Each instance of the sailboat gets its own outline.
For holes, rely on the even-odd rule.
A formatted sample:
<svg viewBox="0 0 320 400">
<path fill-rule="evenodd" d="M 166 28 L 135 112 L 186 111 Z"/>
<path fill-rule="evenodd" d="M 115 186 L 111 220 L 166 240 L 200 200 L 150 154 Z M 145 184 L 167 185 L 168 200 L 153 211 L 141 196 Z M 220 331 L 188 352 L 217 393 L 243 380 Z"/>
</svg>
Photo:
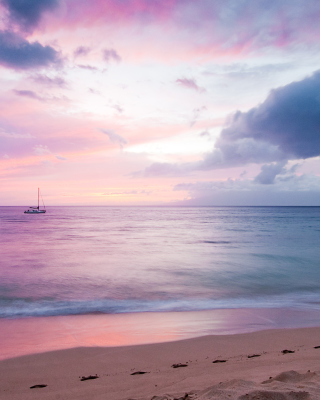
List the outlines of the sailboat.
<svg viewBox="0 0 320 400">
<path fill-rule="evenodd" d="M 38 190 L 38 206 L 36 207 L 29 207 L 29 209 L 25 211 L 24 212 L 24 213 L 31 214 L 39 214 L 46 213 L 45 207 L 45 205 L 43 210 L 40 210 L 39 203 L 39 187 Z"/>
</svg>

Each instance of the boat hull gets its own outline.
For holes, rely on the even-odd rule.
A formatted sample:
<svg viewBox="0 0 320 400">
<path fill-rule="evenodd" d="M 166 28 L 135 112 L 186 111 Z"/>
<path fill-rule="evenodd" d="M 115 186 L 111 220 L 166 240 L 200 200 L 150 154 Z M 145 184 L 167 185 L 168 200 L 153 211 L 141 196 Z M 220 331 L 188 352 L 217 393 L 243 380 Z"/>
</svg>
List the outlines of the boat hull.
<svg viewBox="0 0 320 400">
<path fill-rule="evenodd" d="M 31 214 L 41 214 L 46 212 L 46 210 L 33 210 L 31 211 L 27 210 L 29 211 L 24 211 L 24 213 Z"/>
</svg>

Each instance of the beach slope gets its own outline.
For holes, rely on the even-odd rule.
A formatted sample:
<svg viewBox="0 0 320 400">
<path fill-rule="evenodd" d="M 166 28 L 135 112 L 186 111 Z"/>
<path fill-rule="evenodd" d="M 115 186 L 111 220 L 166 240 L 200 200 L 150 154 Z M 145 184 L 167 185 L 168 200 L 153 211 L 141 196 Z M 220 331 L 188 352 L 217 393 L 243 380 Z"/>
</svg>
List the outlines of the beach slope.
<svg viewBox="0 0 320 400">
<path fill-rule="evenodd" d="M 132 399 L 143 400 L 192 399 L 287 400 L 297 400 L 320 399 L 320 328 L 303 328 L 260 331 L 252 333 L 203 337 L 174 342 L 121 347 L 100 348 L 96 347 L 77 348 L 30 355 L 0 361 L 0 374 L 1 378 L 0 399 L 43 399 L 60 399 L 113 400 Z"/>
</svg>

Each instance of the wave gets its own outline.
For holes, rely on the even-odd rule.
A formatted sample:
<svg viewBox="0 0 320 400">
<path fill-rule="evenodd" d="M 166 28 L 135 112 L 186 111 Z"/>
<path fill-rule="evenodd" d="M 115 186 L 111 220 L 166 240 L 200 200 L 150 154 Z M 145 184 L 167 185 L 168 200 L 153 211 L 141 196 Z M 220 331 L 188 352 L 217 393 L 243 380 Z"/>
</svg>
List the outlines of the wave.
<svg viewBox="0 0 320 400">
<path fill-rule="evenodd" d="M 295 295 L 286 295 L 250 298 L 224 299 L 225 300 L 209 299 L 160 300 L 134 300 L 128 299 L 124 300 L 104 299 L 94 300 L 50 301 L 46 300 L 32 301 L 23 299 L 9 300 L 0 300 L 0 318 L 11 318 L 34 317 L 57 316 L 79 315 L 92 314 L 113 314 L 128 313 L 151 312 L 173 312 L 196 311 L 219 309 L 262 308 L 288 308 L 311 309 L 319 309 L 320 299 L 319 294 L 313 293 L 300 293 L 299 296 Z"/>
</svg>

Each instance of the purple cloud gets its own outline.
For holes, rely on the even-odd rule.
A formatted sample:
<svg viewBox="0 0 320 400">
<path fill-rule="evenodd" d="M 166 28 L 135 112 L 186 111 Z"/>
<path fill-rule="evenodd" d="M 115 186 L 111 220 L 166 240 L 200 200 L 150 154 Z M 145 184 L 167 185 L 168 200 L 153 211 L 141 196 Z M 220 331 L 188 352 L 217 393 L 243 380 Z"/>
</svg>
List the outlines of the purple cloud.
<svg viewBox="0 0 320 400">
<path fill-rule="evenodd" d="M 305 206 L 319 205 L 320 178 L 312 175 L 292 175 L 288 177 L 280 176 L 272 186 L 268 185 L 258 185 L 252 180 L 229 179 L 225 181 L 214 181 L 177 184 L 174 188 L 175 191 L 184 191 L 188 192 L 189 200 L 185 200 L 181 202 L 177 202 L 178 205 L 201 205 L 205 206 L 212 205 L 218 206 L 220 205 L 237 206 L 260 205 L 268 206 L 278 204 L 291 206 L 294 205 L 307 205 Z"/>
<path fill-rule="evenodd" d="M 82 69 L 85 69 L 95 71 L 99 70 L 97 69 L 99 68 L 89 65 L 85 65 L 79 64 L 76 66 Z"/>
<path fill-rule="evenodd" d="M 49 150 L 47 145 L 43 145 L 39 144 L 41 145 L 35 145 L 33 149 L 35 154 L 41 156 L 48 154 L 51 154 L 51 151 Z"/>
<path fill-rule="evenodd" d="M 216 149 L 221 151 L 225 161 L 248 161 L 252 155 L 248 153 L 248 157 L 240 156 L 239 150 L 243 143 L 251 143 L 253 147 L 263 146 L 267 149 L 273 147 L 276 152 L 268 155 L 269 161 L 279 161 L 279 159 L 305 159 L 320 155 L 320 107 L 319 103 L 320 81 L 320 71 L 316 71 L 313 75 L 298 82 L 294 82 L 280 88 L 272 90 L 266 100 L 259 106 L 243 113 L 239 111 L 233 116 L 228 127 L 223 129 L 215 145 Z"/>
<path fill-rule="evenodd" d="M 38 74 L 36 75 L 31 77 L 30 79 L 37 83 L 42 84 L 48 86 L 55 86 L 62 87 L 66 85 L 66 81 L 62 78 L 60 77 L 56 77 L 52 78 L 46 75 Z"/>
<path fill-rule="evenodd" d="M 210 152 L 199 162 L 181 164 L 157 163 L 151 165 L 143 172 L 147 176 L 155 176 L 187 173 L 194 170 L 207 170 L 244 165 L 251 163 L 259 164 L 275 162 L 279 164 L 265 166 L 256 179 L 257 182 L 264 183 L 273 182 L 275 176 L 281 172 L 281 165 L 289 160 L 305 159 L 320 156 L 320 105 L 319 101 L 320 85 L 320 71 L 316 71 L 313 75 L 298 82 L 294 82 L 282 87 L 272 90 L 266 100 L 260 105 L 245 112 L 237 111 L 231 119 L 228 126 L 222 130 L 215 144 L 214 149 Z"/>
<path fill-rule="evenodd" d="M 286 161 L 281 161 L 283 162 L 274 163 L 266 165 L 261 166 L 261 172 L 255 177 L 254 182 L 262 184 L 273 184 L 277 175 L 282 174 L 286 172 L 286 170 L 284 167 L 286 163 Z"/>
<path fill-rule="evenodd" d="M 183 79 L 178 79 L 177 78 L 176 83 L 186 88 L 195 90 L 200 92 L 204 92 L 206 90 L 203 88 L 199 87 L 194 79 L 181 78 Z"/>
<path fill-rule="evenodd" d="M 17 23 L 22 29 L 29 30 L 37 25 L 40 21 L 41 17 L 44 12 L 52 10 L 59 5 L 59 0 L 1 0 L 1 3 L 7 8 L 9 12 L 9 16 L 11 21 Z"/>
<path fill-rule="evenodd" d="M 16 89 L 12 91 L 17 95 L 23 97 L 25 97 L 38 100 L 42 102 L 52 102 L 50 101 L 59 102 L 67 102 L 70 100 L 65 96 L 60 97 L 52 96 L 39 96 L 36 92 L 29 90 L 16 90 Z"/>
<path fill-rule="evenodd" d="M 176 164 L 164 163 L 157 162 L 152 164 L 144 170 L 143 176 L 147 177 L 168 176 L 176 176 L 185 175 L 188 171 L 188 166 L 189 164 L 180 165 Z M 134 176 L 138 176 L 142 174 L 136 173 L 135 172 Z"/>
<path fill-rule="evenodd" d="M 29 90 L 13 90 L 15 94 L 19 96 L 26 97 L 39 100 L 41 100 L 43 99 L 34 92 Z"/>
<path fill-rule="evenodd" d="M 84 55 L 84 56 L 90 53 L 91 49 L 90 47 L 81 46 L 77 48 L 74 52 L 74 57 L 76 57 Z"/>
<path fill-rule="evenodd" d="M 120 105 L 114 104 L 116 105 L 109 106 L 114 109 L 120 113 L 123 113 L 123 109 Z"/>
<path fill-rule="evenodd" d="M 207 130 L 205 130 L 199 133 L 200 138 L 201 137 L 210 137 L 210 132 Z"/>
<path fill-rule="evenodd" d="M 56 159 L 63 161 L 66 161 L 67 159 L 67 158 L 60 155 L 55 155 Z"/>
<path fill-rule="evenodd" d="M 108 62 L 108 63 L 113 60 L 114 61 L 119 62 L 121 61 L 121 57 L 118 54 L 114 49 L 106 49 L 104 50 L 103 51 L 103 56 L 104 60 Z"/>
<path fill-rule="evenodd" d="M 170 0 L 166 1 L 152 0 L 93 0 L 89 1 L 81 0 L 64 0 L 63 4 L 66 10 L 64 23 L 80 26 L 85 23 L 89 26 L 105 24 L 110 25 L 114 24 L 118 26 L 136 23 L 146 28 L 153 24 L 159 25 L 165 30 L 168 26 L 176 28 L 177 33 L 174 39 L 185 38 L 189 41 L 189 45 L 206 56 L 213 54 L 219 55 L 224 54 L 237 56 L 258 50 L 260 55 L 261 49 L 274 47 L 284 49 L 299 45 L 303 47 L 318 46 L 318 40 L 320 5 L 317 0 L 308 0 L 308 4 L 301 0 L 294 0 L 290 3 L 286 0 L 269 0 L 267 5 L 261 1 L 253 2 L 249 0 L 236 1 L 232 0 L 219 1 L 205 0 Z M 22 0 L 10 0 L 11 4 Z M 38 4 L 41 0 L 34 1 Z"/>
<path fill-rule="evenodd" d="M 18 35 L 8 31 L 0 31 L 0 64 L 4 66 L 16 69 L 29 69 L 48 66 L 50 64 L 59 63 L 59 57 L 58 52 L 49 46 L 43 46 L 38 42 L 30 43 Z"/>
<path fill-rule="evenodd" d="M 123 148 L 123 146 L 127 144 L 127 140 L 125 139 L 121 136 L 116 133 L 112 130 L 108 129 L 100 129 L 100 131 L 109 137 L 110 141 L 117 144 L 122 148 Z"/>
</svg>

